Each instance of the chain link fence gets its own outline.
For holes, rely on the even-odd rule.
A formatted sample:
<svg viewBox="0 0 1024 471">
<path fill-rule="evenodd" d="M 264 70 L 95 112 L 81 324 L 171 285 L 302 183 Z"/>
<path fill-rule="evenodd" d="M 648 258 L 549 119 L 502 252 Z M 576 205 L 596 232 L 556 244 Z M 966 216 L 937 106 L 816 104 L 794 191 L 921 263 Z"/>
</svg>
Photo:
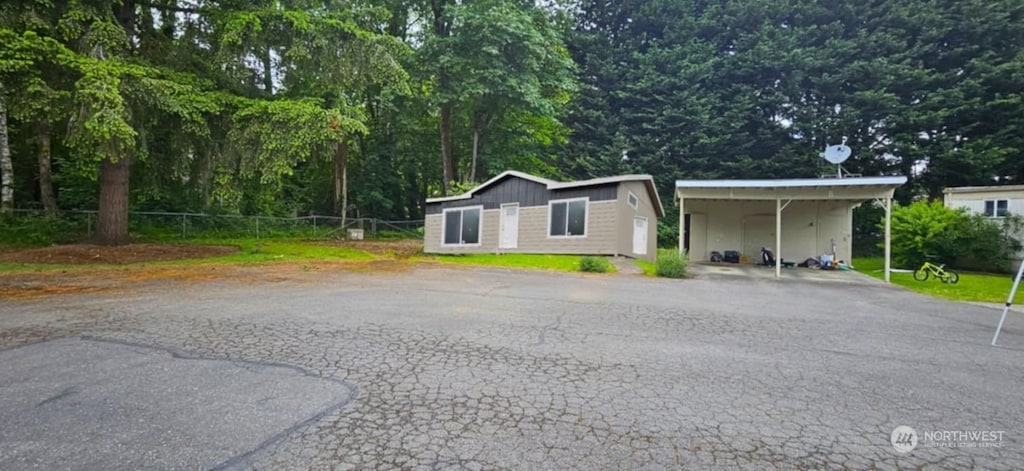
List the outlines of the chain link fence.
<svg viewBox="0 0 1024 471">
<path fill-rule="evenodd" d="M 252 238 L 262 239 L 287 238 L 341 239 L 387 239 L 422 238 L 424 220 L 386 220 L 375 218 L 345 218 L 316 215 L 297 217 L 251 216 L 235 215 L 216 215 L 200 213 L 131 211 L 129 215 L 129 231 L 134 238 L 157 241 L 164 240 Z M 18 230 L 38 231 L 41 239 L 48 235 L 55 239 L 63 240 L 86 239 L 93 235 L 96 227 L 97 211 L 89 210 L 67 210 L 51 215 L 39 210 L 15 209 L 11 221 Z"/>
</svg>

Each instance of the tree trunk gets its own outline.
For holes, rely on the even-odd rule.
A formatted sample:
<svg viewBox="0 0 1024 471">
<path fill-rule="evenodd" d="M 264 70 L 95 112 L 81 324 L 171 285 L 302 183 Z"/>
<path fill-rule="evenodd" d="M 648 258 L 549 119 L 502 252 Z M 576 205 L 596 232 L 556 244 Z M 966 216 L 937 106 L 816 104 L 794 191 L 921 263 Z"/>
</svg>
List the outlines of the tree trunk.
<svg viewBox="0 0 1024 471">
<path fill-rule="evenodd" d="M 108 158 L 101 161 L 100 178 L 99 211 L 97 224 L 96 241 L 103 245 L 123 245 L 129 243 L 128 224 L 128 206 L 129 192 L 130 160 L 128 156 L 123 156 L 114 163 Z"/>
<path fill-rule="evenodd" d="M 44 118 L 39 124 L 37 131 L 38 147 L 37 161 L 38 159 L 39 182 L 40 198 L 45 211 L 49 214 L 55 214 L 58 209 L 52 179 L 52 164 L 51 128 L 49 121 Z"/>
<path fill-rule="evenodd" d="M 3 95 L 4 89 L 0 85 L 0 213 L 10 213 L 13 209 L 13 187 L 14 183 L 13 174 L 13 167 L 11 159 L 8 134 L 7 115 L 6 103 Z"/>
<path fill-rule="evenodd" d="M 480 130 L 474 126 L 473 132 L 472 153 L 472 159 L 470 177 L 469 182 L 477 182 L 477 172 L 479 148 L 480 136 Z"/>
<path fill-rule="evenodd" d="M 267 47 L 261 59 L 263 64 L 264 73 L 263 78 L 263 84 L 265 91 L 269 94 L 273 94 L 273 89 L 274 85 L 272 71 L 272 56 L 270 47 Z"/>
<path fill-rule="evenodd" d="M 346 223 L 348 203 L 347 188 L 347 168 L 348 146 L 347 140 L 341 143 L 341 222 L 343 229 Z"/>
<path fill-rule="evenodd" d="M 453 107 L 450 102 L 445 102 L 440 109 L 440 129 L 443 176 L 442 194 L 447 196 L 451 183 L 457 179 L 457 167 L 453 150 L 452 121 Z M 430 5 L 433 16 L 433 25 L 434 33 L 439 37 L 444 38 L 450 36 L 451 30 L 451 25 L 445 11 L 448 6 L 453 3 L 452 0 L 431 0 Z M 443 65 L 438 73 L 440 90 L 445 91 L 450 88 L 448 73 Z"/>
<path fill-rule="evenodd" d="M 333 161 L 333 174 L 334 186 L 333 205 L 334 215 L 341 218 L 341 227 L 343 231 L 345 230 L 347 203 L 347 168 L 348 146 L 347 139 L 336 144 Z"/>
<path fill-rule="evenodd" d="M 473 134 L 472 151 L 472 157 L 471 172 L 469 182 L 476 182 L 477 180 L 480 145 L 483 133 L 492 125 L 497 115 L 482 113 L 474 113 L 472 119 Z"/>
<path fill-rule="evenodd" d="M 450 188 L 451 183 L 457 180 L 457 169 L 452 146 L 452 105 L 449 103 L 444 103 L 440 110 L 440 122 L 441 146 L 444 176 L 444 180 L 442 189 L 444 195 L 447 195 Z"/>
</svg>

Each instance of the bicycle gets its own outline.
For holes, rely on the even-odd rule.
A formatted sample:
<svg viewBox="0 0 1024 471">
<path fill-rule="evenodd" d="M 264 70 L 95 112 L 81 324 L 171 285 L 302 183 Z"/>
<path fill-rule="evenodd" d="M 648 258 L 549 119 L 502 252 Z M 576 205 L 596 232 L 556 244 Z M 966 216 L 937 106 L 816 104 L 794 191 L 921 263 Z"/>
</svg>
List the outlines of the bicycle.
<svg viewBox="0 0 1024 471">
<path fill-rule="evenodd" d="M 945 264 L 937 265 L 927 261 L 925 261 L 923 265 L 916 271 L 913 274 L 914 279 L 918 281 L 926 281 L 931 276 L 932 276 L 944 283 L 955 284 L 959 281 L 959 274 L 953 270 L 947 269 Z"/>
</svg>

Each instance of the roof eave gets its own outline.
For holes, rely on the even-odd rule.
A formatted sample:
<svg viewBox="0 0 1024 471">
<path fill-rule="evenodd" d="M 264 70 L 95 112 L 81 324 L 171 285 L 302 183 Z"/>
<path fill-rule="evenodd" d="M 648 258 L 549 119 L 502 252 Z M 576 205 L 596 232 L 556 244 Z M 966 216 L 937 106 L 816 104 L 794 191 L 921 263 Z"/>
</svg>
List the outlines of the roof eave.
<svg viewBox="0 0 1024 471">
<path fill-rule="evenodd" d="M 886 176 L 884 177 L 865 177 L 841 179 L 788 179 L 766 180 L 676 180 L 676 190 L 685 189 L 762 189 L 827 188 L 859 187 L 866 186 L 899 186 L 907 183 L 907 176 Z"/>
<path fill-rule="evenodd" d="M 1002 192 L 1024 191 L 1024 185 L 994 185 L 990 186 L 976 186 L 954 187 L 947 187 L 943 189 L 943 192 L 947 194 L 958 193 L 979 193 Z"/>
</svg>

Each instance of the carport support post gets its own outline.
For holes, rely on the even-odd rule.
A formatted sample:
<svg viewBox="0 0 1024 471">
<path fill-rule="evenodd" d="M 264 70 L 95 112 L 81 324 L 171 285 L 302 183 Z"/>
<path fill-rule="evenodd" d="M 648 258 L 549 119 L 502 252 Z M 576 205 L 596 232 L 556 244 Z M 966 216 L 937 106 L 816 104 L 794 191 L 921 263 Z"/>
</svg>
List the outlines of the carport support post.
<svg viewBox="0 0 1024 471">
<path fill-rule="evenodd" d="M 776 259 L 775 262 L 775 278 L 781 278 L 781 221 L 782 207 L 781 198 L 777 197 L 776 202 L 776 245 L 774 254 Z"/>
<path fill-rule="evenodd" d="M 686 229 L 685 224 L 685 215 L 684 200 L 681 194 L 678 201 L 679 209 L 679 229 L 678 248 L 679 254 L 683 253 L 685 249 L 685 233 Z"/>
<path fill-rule="evenodd" d="M 885 232 L 884 253 L 885 257 L 884 268 L 884 279 L 886 283 L 890 283 L 891 263 L 891 214 L 892 198 L 890 196 L 885 199 Z"/>
</svg>

